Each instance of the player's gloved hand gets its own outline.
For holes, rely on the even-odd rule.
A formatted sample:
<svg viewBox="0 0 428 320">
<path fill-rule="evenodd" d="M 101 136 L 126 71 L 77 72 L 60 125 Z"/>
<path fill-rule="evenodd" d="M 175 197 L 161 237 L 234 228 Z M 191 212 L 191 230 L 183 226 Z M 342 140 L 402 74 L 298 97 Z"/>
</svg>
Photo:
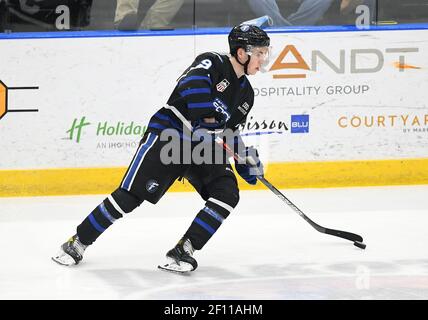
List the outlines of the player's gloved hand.
<svg viewBox="0 0 428 320">
<path fill-rule="evenodd" d="M 216 117 L 203 118 L 196 120 L 193 124 L 193 132 L 204 139 L 214 140 L 217 135 L 221 134 L 225 130 L 226 124 L 226 120 L 222 114 L 216 114 Z"/>
<path fill-rule="evenodd" d="M 263 165 L 260 160 L 257 150 L 253 147 L 246 147 L 240 155 L 245 161 L 245 163 L 240 163 L 235 160 L 235 166 L 236 170 L 241 177 L 249 184 L 254 185 L 257 183 L 257 176 L 264 176 L 264 170 Z"/>
<path fill-rule="evenodd" d="M 213 134 L 217 133 L 221 133 L 224 131 L 225 127 L 225 123 L 221 123 L 216 120 L 212 122 L 206 122 L 206 119 L 198 119 L 198 120 L 194 122 L 193 126 L 194 130 L 194 132 L 201 129 L 208 132 L 209 133 L 213 133 Z M 208 118 L 211 119 L 215 119 L 213 118 Z"/>
</svg>

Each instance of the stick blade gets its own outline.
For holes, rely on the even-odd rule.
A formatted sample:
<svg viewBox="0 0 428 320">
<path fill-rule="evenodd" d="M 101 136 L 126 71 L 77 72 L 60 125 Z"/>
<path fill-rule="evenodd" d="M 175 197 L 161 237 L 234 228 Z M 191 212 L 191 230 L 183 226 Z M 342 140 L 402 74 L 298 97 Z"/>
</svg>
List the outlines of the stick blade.
<svg viewBox="0 0 428 320">
<path fill-rule="evenodd" d="M 363 242 L 363 238 L 359 235 L 349 232 L 339 230 L 329 229 L 325 228 L 325 233 L 330 235 L 346 239 L 354 242 L 358 242 L 362 243 Z"/>
<path fill-rule="evenodd" d="M 359 248 L 364 250 L 366 248 L 366 244 L 365 244 L 361 242 L 357 241 L 353 243 L 355 244 L 354 245 Z"/>
</svg>

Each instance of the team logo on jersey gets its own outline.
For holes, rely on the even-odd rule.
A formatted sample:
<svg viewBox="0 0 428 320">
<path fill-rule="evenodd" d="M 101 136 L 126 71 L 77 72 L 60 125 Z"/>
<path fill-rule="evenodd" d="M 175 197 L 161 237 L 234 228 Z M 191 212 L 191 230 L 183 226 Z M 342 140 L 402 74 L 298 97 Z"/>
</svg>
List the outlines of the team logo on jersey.
<svg viewBox="0 0 428 320">
<path fill-rule="evenodd" d="M 159 183 L 155 180 L 149 180 L 146 184 L 146 190 L 150 193 L 155 193 L 159 186 Z"/>
<path fill-rule="evenodd" d="M 226 79 L 224 79 L 216 85 L 217 91 L 222 92 L 224 92 L 229 85 L 230 85 L 229 81 Z"/>
<path fill-rule="evenodd" d="M 231 116 L 229 112 L 227 111 L 228 107 L 222 100 L 217 97 L 216 97 L 213 102 L 216 112 L 223 114 L 225 116 L 225 120 L 227 121 L 229 120 Z"/>
<path fill-rule="evenodd" d="M 240 106 L 239 105 L 238 110 L 244 115 L 246 115 L 248 112 L 250 107 L 248 103 L 246 102 L 245 102 Z"/>
</svg>

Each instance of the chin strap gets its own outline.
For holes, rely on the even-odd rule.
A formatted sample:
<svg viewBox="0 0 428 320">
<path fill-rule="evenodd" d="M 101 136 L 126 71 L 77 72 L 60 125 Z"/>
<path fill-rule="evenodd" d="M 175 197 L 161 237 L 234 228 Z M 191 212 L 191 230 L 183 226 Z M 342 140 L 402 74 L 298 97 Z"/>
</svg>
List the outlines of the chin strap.
<svg viewBox="0 0 428 320">
<path fill-rule="evenodd" d="M 248 66 L 250 62 L 251 56 L 252 55 L 248 55 L 248 59 L 245 63 L 241 63 L 239 60 L 238 56 L 236 55 L 235 54 L 236 61 L 241 65 L 244 67 L 244 72 L 247 76 L 248 74 Z"/>
</svg>

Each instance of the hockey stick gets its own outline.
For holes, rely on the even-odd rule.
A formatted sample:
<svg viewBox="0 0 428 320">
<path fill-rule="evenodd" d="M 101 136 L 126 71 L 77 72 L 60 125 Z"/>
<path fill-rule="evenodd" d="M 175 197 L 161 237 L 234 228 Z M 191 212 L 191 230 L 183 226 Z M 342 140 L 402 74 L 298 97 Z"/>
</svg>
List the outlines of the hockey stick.
<svg viewBox="0 0 428 320">
<path fill-rule="evenodd" d="M 326 234 L 338 237 L 349 240 L 354 242 L 354 245 L 362 249 L 366 249 L 366 245 L 363 242 L 363 238 L 359 235 L 352 233 L 344 231 L 326 228 L 319 225 L 313 221 L 307 216 L 293 203 L 283 194 L 275 187 L 271 183 L 265 179 L 263 175 L 258 175 L 257 178 L 262 183 L 277 196 L 289 206 L 315 229 L 320 232 Z M 215 141 L 231 156 L 236 160 L 242 163 L 245 163 L 245 161 L 241 156 L 236 153 L 218 136 Z"/>
</svg>

